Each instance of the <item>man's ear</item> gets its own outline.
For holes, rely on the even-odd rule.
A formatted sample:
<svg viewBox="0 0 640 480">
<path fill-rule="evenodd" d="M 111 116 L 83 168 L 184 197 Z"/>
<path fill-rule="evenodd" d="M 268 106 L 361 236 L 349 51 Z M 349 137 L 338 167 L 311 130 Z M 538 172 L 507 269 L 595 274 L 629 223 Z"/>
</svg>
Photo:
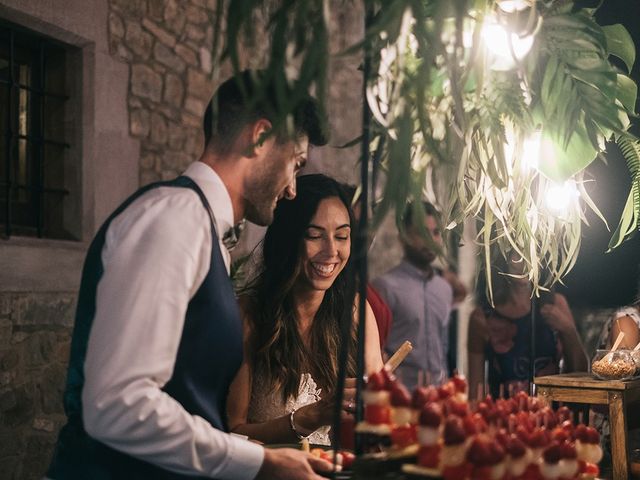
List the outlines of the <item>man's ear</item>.
<svg viewBox="0 0 640 480">
<path fill-rule="evenodd" d="M 273 127 L 270 121 L 266 119 L 262 118 L 254 122 L 252 129 L 252 144 L 254 149 L 259 149 L 263 147 L 268 137 L 271 135 Z"/>
</svg>

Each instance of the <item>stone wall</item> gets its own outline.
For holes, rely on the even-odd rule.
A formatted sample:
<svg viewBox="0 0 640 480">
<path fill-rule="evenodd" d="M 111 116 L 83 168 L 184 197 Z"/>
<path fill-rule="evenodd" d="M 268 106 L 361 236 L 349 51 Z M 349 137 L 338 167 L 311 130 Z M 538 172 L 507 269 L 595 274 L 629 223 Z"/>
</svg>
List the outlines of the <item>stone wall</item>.
<svg viewBox="0 0 640 480">
<path fill-rule="evenodd" d="M 54 292 L 37 294 L 7 293 L 0 294 L 0 426 L 0 477 L 8 479 L 40 479 L 49 463 L 57 432 L 65 420 L 62 408 L 62 395 L 70 342 L 70 334 L 76 295 Z"/>
</svg>

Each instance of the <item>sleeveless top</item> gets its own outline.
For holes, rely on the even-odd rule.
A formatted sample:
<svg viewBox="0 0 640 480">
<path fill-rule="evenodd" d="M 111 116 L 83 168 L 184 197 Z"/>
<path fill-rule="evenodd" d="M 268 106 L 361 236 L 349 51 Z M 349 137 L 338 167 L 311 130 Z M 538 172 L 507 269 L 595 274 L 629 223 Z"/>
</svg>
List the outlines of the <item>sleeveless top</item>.
<svg viewBox="0 0 640 480">
<path fill-rule="evenodd" d="M 52 463 L 46 476 L 56 479 L 129 480 L 166 479 L 177 480 L 198 478 L 168 471 L 113 449 L 87 435 L 83 426 L 81 396 L 84 380 L 83 367 L 90 333 L 96 309 L 96 290 L 103 271 L 101 254 L 109 224 L 134 201 L 149 190 L 160 187 L 190 188 L 196 192 L 211 216 L 212 248 L 209 270 L 200 287 L 188 304 L 173 373 L 163 390 L 181 404 L 188 413 L 202 417 L 217 429 L 226 431 L 226 399 L 229 387 L 242 362 L 242 324 L 239 309 L 220 249 L 212 212 L 204 194 L 192 179 L 183 176 L 171 181 L 155 183 L 142 188 L 126 200 L 103 224 L 90 245 L 84 265 L 73 334 L 64 403 L 68 421 L 60 432 Z"/>
<path fill-rule="evenodd" d="M 500 394 L 500 385 L 503 385 L 503 395 L 507 396 L 521 390 L 528 392 L 530 369 L 531 331 L 531 311 L 521 317 L 514 319 L 505 317 L 492 308 L 488 307 L 484 311 L 487 324 L 488 341 L 485 348 L 485 357 L 488 361 L 488 382 L 491 395 L 497 398 Z M 539 313 L 540 307 L 539 302 L 535 301 L 536 317 L 535 357 L 534 364 L 535 376 L 559 374 L 559 363 L 562 356 L 560 344 L 556 332 L 549 327 Z"/>
<path fill-rule="evenodd" d="M 321 391 L 310 374 L 305 373 L 301 375 L 297 397 L 291 397 L 284 403 L 281 392 L 275 390 L 272 383 L 268 382 L 263 374 L 253 374 L 251 397 L 247 419 L 249 423 L 259 423 L 277 418 L 290 413 L 294 409 L 319 401 L 321 397 Z M 324 426 L 312 433 L 308 439 L 311 444 L 326 445 L 331 445 L 329 434 L 330 426 Z"/>
</svg>

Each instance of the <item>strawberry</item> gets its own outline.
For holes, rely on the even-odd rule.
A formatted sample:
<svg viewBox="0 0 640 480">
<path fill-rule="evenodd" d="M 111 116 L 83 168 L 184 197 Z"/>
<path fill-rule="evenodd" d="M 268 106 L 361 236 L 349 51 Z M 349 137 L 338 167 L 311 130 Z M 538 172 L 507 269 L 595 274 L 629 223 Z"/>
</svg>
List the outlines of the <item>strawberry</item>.
<svg viewBox="0 0 640 480">
<path fill-rule="evenodd" d="M 407 407 L 411 405 L 411 395 L 406 387 L 402 384 L 397 382 L 391 385 L 391 404 L 396 407 Z"/>
<path fill-rule="evenodd" d="M 412 401 L 412 406 L 417 409 L 421 409 L 426 403 L 431 402 L 435 402 L 439 400 L 438 392 L 436 387 L 432 386 L 426 387 L 419 387 L 413 392 Z"/>
<path fill-rule="evenodd" d="M 376 425 L 385 424 L 390 424 L 391 409 L 387 406 L 380 405 L 376 405 L 372 404 L 366 406 L 364 414 L 365 420 L 368 423 Z"/>
<path fill-rule="evenodd" d="M 381 370 L 380 372 L 376 372 L 370 375 L 369 375 L 367 383 L 367 389 L 375 391 L 379 391 L 386 390 L 386 379 Z"/>
<path fill-rule="evenodd" d="M 460 375 L 456 373 L 451 379 L 451 381 L 455 387 L 455 391 L 459 393 L 466 393 L 468 385 L 465 377 Z"/>
<path fill-rule="evenodd" d="M 441 424 L 442 420 L 442 409 L 439 404 L 433 403 L 427 403 L 422 409 L 420 413 L 420 425 L 424 426 L 428 426 L 433 428 L 437 428 Z"/>
<path fill-rule="evenodd" d="M 444 431 L 444 441 L 446 445 L 455 445 L 463 443 L 466 439 L 467 435 L 464 429 L 463 421 L 458 417 L 454 416 L 447 419 L 445 424 Z"/>
<path fill-rule="evenodd" d="M 391 440 L 393 444 L 401 448 L 417 443 L 417 436 L 415 426 L 411 425 L 404 425 L 393 428 L 391 432 Z"/>
<path fill-rule="evenodd" d="M 562 457 L 562 446 L 558 443 L 553 443 L 543 451 L 543 455 L 544 461 L 548 464 L 555 464 L 559 462 Z"/>
</svg>

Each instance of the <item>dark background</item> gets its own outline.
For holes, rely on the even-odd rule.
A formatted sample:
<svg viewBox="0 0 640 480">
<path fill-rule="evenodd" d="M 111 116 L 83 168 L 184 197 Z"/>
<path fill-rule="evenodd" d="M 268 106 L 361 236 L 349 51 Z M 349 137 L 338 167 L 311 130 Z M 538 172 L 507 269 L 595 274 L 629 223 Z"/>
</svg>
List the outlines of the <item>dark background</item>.
<svg viewBox="0 0 640 480">
<path fill-rule="evenodd" d="M 596 159 L 587 169 L 588 177 L 597 180 L 586 186 L 590 195 L 609 223 L 612 232 L 608 232 L 602 221 L 588 209 L 587 216 L 590 226 L 583 225 L 582 247 L 575 267 L 565 279 L 566 289 L 562 289 L 573 306 L 598 307 L 611 307 L 620 306 L 630 303 L 639 293 L 638 273 L 640 266 L 640 232 L 612 252 L 605 254 L 610 237 L 617 225 L 630 188 L 630 177 L 625 161 L 615 144 L 609 144 L 605 155 L 608 164 Z M 636 60 L 631 75 L 637 84 L 640 84 L 640 66 L 638 58 L 640 47 L 640 0 L 606 0 L 595 15 L 599 25 L 623 24 L 631 35 L 636 46 Z M 640 119 L 632 119 L 632 132 L 640 136 Z M 639 109 L 640 102 L 636 101 L 636 113 Z"/>
</svg>

